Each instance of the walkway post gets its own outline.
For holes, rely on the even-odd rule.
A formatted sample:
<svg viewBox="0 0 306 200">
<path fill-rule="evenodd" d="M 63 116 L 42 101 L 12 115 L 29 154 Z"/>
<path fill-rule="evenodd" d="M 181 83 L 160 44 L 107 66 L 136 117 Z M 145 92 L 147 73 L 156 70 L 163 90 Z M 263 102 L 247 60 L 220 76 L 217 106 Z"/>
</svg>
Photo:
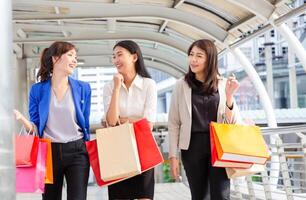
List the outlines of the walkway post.
<svg viewBox="0 0 306 200">
<path fill-rule="evenodd" d="M 1 76 L 0 83 L 0 127 L 0 199 L 13 200 L 16 198 L 15 191 L 15 166 L 14 162 L 13 139 L 13 113 L 12 111 L 14 103 L 13 102 L 13 94 L 12 89 L 14 88 L 12 84 L 14 84 L 11 60 L 13 51 L 12 46 L 12 34 L 12 4 L 11 0 L 0 1 L 0 68 L 0 72 Z"/>
</svg>

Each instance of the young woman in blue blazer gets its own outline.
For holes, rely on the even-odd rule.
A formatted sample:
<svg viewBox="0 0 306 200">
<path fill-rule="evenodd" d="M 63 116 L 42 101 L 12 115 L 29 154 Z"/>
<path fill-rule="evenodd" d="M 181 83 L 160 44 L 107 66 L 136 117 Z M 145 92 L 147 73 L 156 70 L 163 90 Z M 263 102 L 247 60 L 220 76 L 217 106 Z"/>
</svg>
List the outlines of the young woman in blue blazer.
<svg viewBox="0 0 306 200">
<path fill-rule="evenodd" d="M 91 100 L 91 89 L 89 84 L 81 81 L 75 80 L 70 77 L 77 65 L 76 47 L 70 42 L 55 42 L 48 48 L 44 49 L 41 58 L 40 68 L 37 75 L 39 82 L 33 85 L 30 91 L 29 102 L 29 111 L 30 121 L 25 118 L 21 113 L 16 110 L 14 111 L 16 119 L 20 121 L 29 130 L 34 130 L 38 134 L 40 138 L 47 138 L 51 139 L 52 143 L 53 169 L 54 183 L 45 185 L 45 191 L 42 196 L 44 200 L 60 200 L 62 197 L 63 178 L 65 177 L 67 184 L 67 199 L 82 200 L 86 200 L 89 171 L 89 159 L 85 144 L 85 140 L 89 140 L 89 119 Z"/>
</svg>

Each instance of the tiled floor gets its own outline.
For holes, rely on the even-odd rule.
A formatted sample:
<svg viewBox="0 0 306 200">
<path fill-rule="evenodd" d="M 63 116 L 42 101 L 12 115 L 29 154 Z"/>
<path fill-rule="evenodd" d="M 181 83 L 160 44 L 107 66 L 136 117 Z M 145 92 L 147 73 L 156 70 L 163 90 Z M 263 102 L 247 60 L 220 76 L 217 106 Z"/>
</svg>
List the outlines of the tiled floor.
<svg viewBox="0 0 306 200">
<path fill-rule="evenodd" d="M 157 183 L 155 189 L 155 195 L 154 200 L 188 200 L 190 199 L 190 195 L 189 188 L 182 183 Z M 87 200 L 107 200 L 108 198 L 107 192 L 107 188 L 105 187 L 102 188 L 97 186 L 89 186 L 88 189 L 88 195 Z M 17 200 L 40 200 L 41 198 L 41 194 L 17 194 Z M 64 189 L 63 191 L 63 200 L 67 199 L 66 198 L 66 193 Z"/>
</svg>

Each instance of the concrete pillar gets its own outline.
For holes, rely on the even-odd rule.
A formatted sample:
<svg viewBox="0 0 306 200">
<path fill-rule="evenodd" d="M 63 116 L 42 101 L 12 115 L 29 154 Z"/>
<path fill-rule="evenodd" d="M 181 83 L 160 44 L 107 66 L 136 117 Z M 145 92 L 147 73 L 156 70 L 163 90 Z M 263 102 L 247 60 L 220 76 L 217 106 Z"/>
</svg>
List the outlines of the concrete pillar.
<svg viewBox="0 0 306 200">
<path fill-rule="evenodd" d="M 14 162 L 13 139 L 13 128 L 14 124 L 13 115 L 13 111 L 14 99 L 12 90 L 14 89 L 14 81 L 11 61 L 13 49 L 12 42 L 13 41 L 12 34 L 12 2 L 9 0 L 0 1 L 0 67 L 0 72 L 1 76 L 0 83 L 0 127 L 0 189 L 0 195 L 1 199 L 12 200 L 16 198 L 15 191 L 15 166 Z"/>
<path fill-rule="evenodd" d="M 26 116 L 28 115 L 28 97 L 27 78 L 27 71 L 26 60 L 15 56 L 13 56 L 13 67 L 15 78 L 15 90 L 14 88 L 15 103 L 14 108 L 18 109 L 18 110 Z"/>
<path fill-rule="evenodd" d="M 264 43 L 265 49 L 265 56 L 266 74 L 266 85 L 267 91 L 271 101 L 272 107 L 274 107 L 275 106 L 274 101 L 274 89 L 273 72 L 272 55 L 272 45 L 275 44 L 271 42 L 270 31 L 267 31 L 265 35 L 265 45 Z"/>
<path fill-rule="evenodd" d="M 290 102 L 290 108 L 298 108 L 298 104 L 297 87 L 297 82 L 296 71 L 295 60 L 295 56 L 293 52 L 292 51 L 291 47 L 288 47 L 288 59 L 289 77 L 289 84 Z"/>
</svg>

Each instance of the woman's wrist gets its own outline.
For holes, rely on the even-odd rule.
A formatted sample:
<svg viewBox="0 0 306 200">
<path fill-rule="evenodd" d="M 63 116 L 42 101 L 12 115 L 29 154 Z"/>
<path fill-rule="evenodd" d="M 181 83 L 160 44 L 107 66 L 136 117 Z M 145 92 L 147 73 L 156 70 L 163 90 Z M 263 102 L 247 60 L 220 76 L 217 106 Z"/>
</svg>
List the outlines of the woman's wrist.
<svg viewBox="0 0 306 200">
<path fill-rule="evenodd" d="M 226 106 L 229 110 L 233 110 L 234 105 L 233 102 L 230 104 L 226 102 Z"/>
<path fill-rule="evenodd" d="M 230 110 L 232 110 L 234 105 L 233 97 L 234 96 L 230 95 L 228 97 L 227 95 L 226 102 L 226 107 Z"/>
</svg>

